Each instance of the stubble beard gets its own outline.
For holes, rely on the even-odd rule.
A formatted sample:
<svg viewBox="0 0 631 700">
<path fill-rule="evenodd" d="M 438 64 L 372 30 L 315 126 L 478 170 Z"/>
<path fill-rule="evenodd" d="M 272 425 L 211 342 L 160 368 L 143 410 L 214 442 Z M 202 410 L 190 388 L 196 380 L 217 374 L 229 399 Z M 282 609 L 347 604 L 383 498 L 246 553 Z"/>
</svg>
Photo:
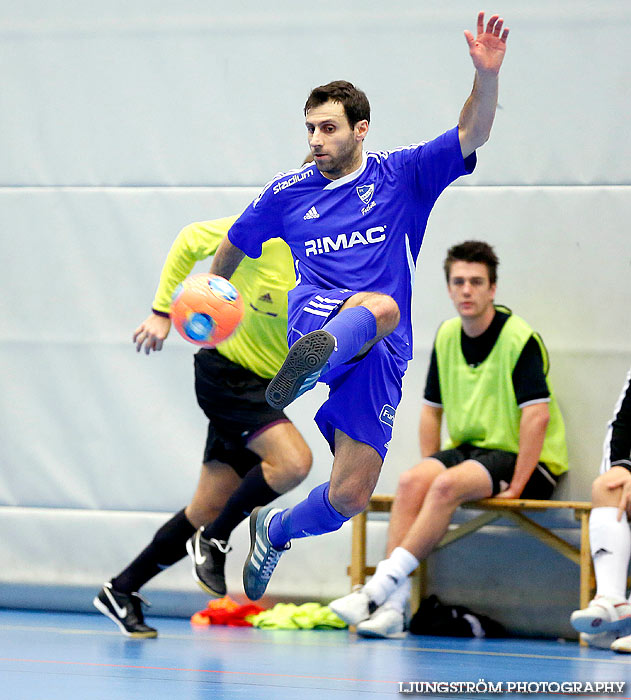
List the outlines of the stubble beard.
<svg viewBox="0 0 631 700">
<path fill-rule="evenodd" d="M 356 169 L 354 162 L 356 158 L 356 146 L 354 141 L 348 144 L 348 146 L 341 151 L 337 157 L 331 158 L 328 164 L 320 163 L 316 160 L 316 166 L 321 173 L 331 179 L 337 179 L 346 175 Z"/>
</svg>

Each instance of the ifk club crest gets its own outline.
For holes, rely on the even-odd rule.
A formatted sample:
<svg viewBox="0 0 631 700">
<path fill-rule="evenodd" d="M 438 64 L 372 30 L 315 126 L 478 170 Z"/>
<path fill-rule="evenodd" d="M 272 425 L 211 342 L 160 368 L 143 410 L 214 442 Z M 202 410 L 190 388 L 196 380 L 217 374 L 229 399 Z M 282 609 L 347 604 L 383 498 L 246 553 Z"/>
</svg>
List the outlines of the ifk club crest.
<svg viewBox="0 0 631 700">
<path fill-rule="evenodd" d="M 377 204 L 372 199 L 374 193 L 375 183 L 368 185 L 357 186 L 356 189 L 358 195 L 365 206 L 361 210 L 362 215 L 366 214 Z"/>
<path fill-rule="evenodd" d="M 374 184 L 368 185 L 356 186 L 357 193 L 360 198 L 365 205 L 369 204 L 373 196 L 374 192 Z"/>
</svg>

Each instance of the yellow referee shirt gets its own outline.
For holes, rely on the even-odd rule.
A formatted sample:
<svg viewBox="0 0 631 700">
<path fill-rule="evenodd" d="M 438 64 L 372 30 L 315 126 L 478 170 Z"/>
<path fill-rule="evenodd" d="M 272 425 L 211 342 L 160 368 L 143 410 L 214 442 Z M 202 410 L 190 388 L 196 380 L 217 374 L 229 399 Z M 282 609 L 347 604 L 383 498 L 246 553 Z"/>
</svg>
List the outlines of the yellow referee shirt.
<svg viewBox="0 0 631 700">
<path fill-rule="evenodd" d="M 275 238 L 264 243 L 261 257 L 257 259 L 245 257 L 230 280 L 243 296 L 245 308 L 243 320 L 233 335 L 215 348 L 225 357 L 264 378 L 274 377 L 287 354 L 287 292 L 295 286 L 293 260 L 288 246 L 281 239 Z M 169 313 L 172 294 L 179 283 L 190 273 L 196 262 L 213 255 L 237 217 L 233 216 L 215 220 L 190 224 L 181 231 L 171 247 L 162 270 L 158 287 L 153 302 L 153 309 Z"/>
</svg>

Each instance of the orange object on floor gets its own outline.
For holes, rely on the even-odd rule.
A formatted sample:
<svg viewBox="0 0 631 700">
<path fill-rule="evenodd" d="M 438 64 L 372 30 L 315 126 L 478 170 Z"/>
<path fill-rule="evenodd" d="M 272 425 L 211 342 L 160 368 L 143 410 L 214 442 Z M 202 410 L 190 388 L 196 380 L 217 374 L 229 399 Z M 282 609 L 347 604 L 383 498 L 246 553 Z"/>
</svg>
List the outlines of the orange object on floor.
<svg viewBox="0 0 631 700">
<path fill-rule="evenodd" d="M 247 618 L 258 614 L 265 609 L 253 604 L 241 605 L 232 600 L 228 595 L 223 598 L 211 600 L 208 604 L 206 609 L 194 613 L 190 620 L 192 624 L 200 626 L 216 625 L 237 626 L 252 626 L 250 621 Z"/>
</svg>

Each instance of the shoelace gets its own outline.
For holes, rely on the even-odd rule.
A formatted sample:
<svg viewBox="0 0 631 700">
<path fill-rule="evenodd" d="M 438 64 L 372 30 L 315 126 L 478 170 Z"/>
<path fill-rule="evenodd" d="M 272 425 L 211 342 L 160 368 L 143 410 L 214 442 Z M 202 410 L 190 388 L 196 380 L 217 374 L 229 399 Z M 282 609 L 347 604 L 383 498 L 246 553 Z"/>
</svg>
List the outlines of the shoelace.
<svg viewBox="0 0 631 700">
<path fill-rule="evenodd" d="M 284 550 L 277 550 L 274 548 L 270 547 L 263 566 L 262 567 L 260 572 L 260 576 L 264 581 L 270 578 L 278 561 L 280 557 Z"/>
<path fill-rule="evenodd" d="M 138 599 L 139 603 L 140 603 L 147 607 L 151 607 L 151 603 L 146 599 L 139 593 L 137 592 L 133 592 L 132 594 L 131 592 L 131 597 Z"/>
<path fill-rule="evenodd" d="M 226 554 L 232 551 L 232 547 L 225 541 L 219 540 L 214 538 L 210 538 L 210 543 L 215 545 L 218 550 L 223 553 Z"/>
</svg>

